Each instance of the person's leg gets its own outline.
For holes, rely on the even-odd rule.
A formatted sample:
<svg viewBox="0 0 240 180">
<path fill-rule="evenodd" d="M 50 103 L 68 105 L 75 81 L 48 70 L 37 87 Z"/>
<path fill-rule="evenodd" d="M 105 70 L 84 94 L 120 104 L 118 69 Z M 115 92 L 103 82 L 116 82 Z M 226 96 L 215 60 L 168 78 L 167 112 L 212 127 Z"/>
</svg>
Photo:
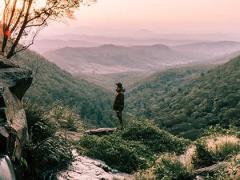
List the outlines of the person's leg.
<svg viewBox="0 0 240 180">
<path fill-rule="evenodd" d="M 119 120 L 121 127 L 122 130 L 123 128 L 123 122 L 122 115 L 122 111 L 117 111 L 117 116 Z"/>
</svg>

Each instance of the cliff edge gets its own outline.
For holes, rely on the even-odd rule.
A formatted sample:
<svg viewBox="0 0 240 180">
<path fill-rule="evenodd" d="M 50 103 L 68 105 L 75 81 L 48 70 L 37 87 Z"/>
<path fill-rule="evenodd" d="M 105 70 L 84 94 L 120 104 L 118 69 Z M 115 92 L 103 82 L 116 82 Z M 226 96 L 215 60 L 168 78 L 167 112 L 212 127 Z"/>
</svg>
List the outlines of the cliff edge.
<svg viewBox="0 0 240 180">
<path fill-rule="evenodd" d="M 31 71 L 20 67 L 14 63 L 8 60 L 0 59 L 0 155 L 7 155 L 14 161 L 21 158 L 22 150 L 23 146 L 28 142 L 28 133 L 27 122 L 25 112 L 23 108 L 22 99 L 25 93 L 30 86 L 32 82 L 32 75 Z"/>
</svg>

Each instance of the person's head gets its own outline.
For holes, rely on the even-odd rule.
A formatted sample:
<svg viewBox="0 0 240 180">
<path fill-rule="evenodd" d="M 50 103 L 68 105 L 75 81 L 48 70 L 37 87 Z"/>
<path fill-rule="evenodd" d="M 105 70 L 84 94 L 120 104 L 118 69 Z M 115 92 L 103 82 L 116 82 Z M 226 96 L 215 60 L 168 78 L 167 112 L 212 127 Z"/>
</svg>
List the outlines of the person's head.
<svg viewBox="0 0 240 180">
<path fill-rule="evenodd" d="M 116 89 L 117 92 L 125 92 L 125 88 L 124 90 L 123 86 L 121 82 L 117 82 L 119 83 L 116 83 L 117 88 Z"/>
</svg>

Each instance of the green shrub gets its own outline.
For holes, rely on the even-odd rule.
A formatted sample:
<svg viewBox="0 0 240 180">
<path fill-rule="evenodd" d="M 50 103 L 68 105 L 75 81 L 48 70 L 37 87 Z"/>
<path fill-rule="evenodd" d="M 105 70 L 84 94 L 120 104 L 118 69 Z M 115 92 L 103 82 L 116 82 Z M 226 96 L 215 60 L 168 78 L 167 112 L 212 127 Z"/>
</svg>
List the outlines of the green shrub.
<svg viewBox="0 0 240 180">
<path fill-rule="evenodd" d="M 191 177 L 191 173 L 180 163 L 174 155 L 166 155 L 160 158 L 155 166 L 154 175 L 155 173 L 156 179 L 173 180 L 179 180 L 192 179 Z"/>
<path fill-rule="evenodd" d="M 78 145 L 84 155 L 101 160 L 111 167 L 120 171 L 130 173 L 138 170 L 147 168 L 149 164 L 153 158 L 153 155 L 149 149 L 145 146 L 137 142 L 127 141 L 122 139 L 116 135 L 112 135 L 108 136 L 99 137 L 95 136 L 85 136 L 81 138 Z"/>
<path fill-rule="evenodd" d="M 47 120 L 43 120 L 41 121 L 40 121 L 34 124 L 31 130 L 31 131 L 30 135 L 31 133 L 32 142 L 37 143 L 42 141 L 46 139 L 55 135 L 56 131 L 56 127 L 52 124 L 46 121 Z"/>
<path fill-rule="evenodd" d="M 221 125 L 217 125 L 215 126 L 211 126 L 207 129 L 205 131 L 202 135 L 203 136 L 216 136 L 220 134 L 228 135 L 232 135 L 236 136 L 240 138 L 240 131 L 239 127 L 229 126 L 227 129 L 220 126 Z"/>
<path fill-rule="evenodd" d="M 25 173 L 25 179 L 36 179 L 33 177 L 38 177 L 38 179 L 45 179 L 45 175 L 52 171 L 56 170 L 56 169 L 65 167 L 71 162 L 72 158 L 72 154 L 70 145 L 64 140 L 60 138 L 55 136 L 58 127 L 56 120 L 51 120 L 47 117 L 45 112 L 38 108 L 31 106 L 26 109 L 27 121 L 29 130 L 30 138 L 30 142 L 25 148 L 23 156 L 27 161 L 28 169 Z"/>
<path fill-rule="evenodd" d="M 29 131 L 33 126 L 34 124 L 40 121 L 42 121 L 44 112 L 42 109 L 33 105 L 27 104 L 23 104 L 25 105 L 25 109 L 27 121 Z"/>
<path fill-rule="evenodd" d="M 222 161 L 226 159 L 228 159 L 233 155 L 234 155 L 240 152 L 240 144 L 237 144 L 228 143 L 224 144 L 218 147 L 217 151 L 214 153 L 213 153 L 216 160 L 218 161 Z"/>
<path fill-rule="evenodd" d="M 135 122 L 131 123 L 129 127 L 121 134 L 122 138 L 126 140 L 137 141 L 145 145 L 151 149 L 154 153 L 170 152 L 174 152 L 178 154 L 179 154 L 185 151 L 187 147 L 190 143 L 191 142 L 187 140 L 182 138 L 178 138 L 165 131 L 160 129 L 155 125 L 149 122 L 144 121 L 146 122 Z"/>
<path fill-rule="evenodd" d="M 200 140 L 196 142 L 196 147 L 197 153 L 196 157 L 194 157 L 193 163 L 195 167 L 200 167 L 209 166 L 213 164 L 214 164 L 215 161 L 213 156 L 212 155 L 208 150 L 207 147 L 206 142 Z"/>
<path fill-rule="evenodd" d="M 55 124 L 48 119 L 43 116 L 44 115 L 44 111 L 39 108 L 37 108 L 33 106 L 29 106 L 26 110 L 26 114 L 28 127 L 30 138 L 32 142 L 33 143 L 37 143 L 42 141 L 50 137 L 54 136 L 57 130 Z"/>
<path fill-rule="evenodd" d="M 75 109 L 63 105 L 62 103 L 58 104 L 48 112 L 47 117 L 49 119 L 52 121 L 56 122 L 56 124 L 58 124 L 60 130 L 61 128 L 63 129 L 76 132 L 81 131 L 84 129 L 84 125 L 79 115 L 77 114 Z"/>
<path fill-rule="evenodd" d="M 133 172 L 142 169 L 146 169 L 152 163 L 155 158 L 155 154 L 166 152 L 175 152 L 179 154 L 185 151 L 190 142 L 182 138 L 178 138 L 165 131 L 158 128 L 153 124 L 149 122 L 144 121 L 142 122 L 130 122 L 125 130 L 117 132 L 109 136 L 98 137 L 96 136 L 84 136 L 79 142 L 78 147 L 81 152 L 85 155 L 98 159 L 102 160 L 108 164 L 111 167 L 124 172 Z"/>
<path fill-rule="evenodd" d="M 27 147 L 24 152 L 25 152 L 25 157 L 27 160 L 30 168 L 28 174 L 29 172 L 28 176 L 35 176 L 39 178 L 42 177 L 42 178 L 50 172 L 57 169 L 61 169 L 67 167 L 73 158 L 71 150 L 71 146 L 64 140 L 60 138 L 56 137 L 51 137 L 44 141 L 40 144 L 36 146 L 36 145 L 32 144 Z"/>
</svg>

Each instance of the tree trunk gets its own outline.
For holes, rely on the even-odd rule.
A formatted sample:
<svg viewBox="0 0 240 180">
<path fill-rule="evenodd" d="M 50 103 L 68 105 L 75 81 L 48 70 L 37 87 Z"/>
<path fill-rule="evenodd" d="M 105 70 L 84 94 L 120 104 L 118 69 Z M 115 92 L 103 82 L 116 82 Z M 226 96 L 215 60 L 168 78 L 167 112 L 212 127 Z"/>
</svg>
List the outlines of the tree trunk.
<svg viewBox="0 0 240 180">
<path fill-rule="evenodd" d="M 28 22 L 29 13 L 32 5 L 33 0 L 30 0 L 28 6 L 24 21 L 20 30 L 17 37 L 12 46 L 10 50 L 7 55 L 7 59 L 8 59 L 12 58 L 15 54 L 15 51 L 18 44 L 22 36 Z"/>
<path fill-rule="evenodd" d="M 6 48 L 8 39 L 4 33 L 4 35 L 2 44 L 2 48 L 1 50 L 4 54 L 5 48 Z"/>
</svg>

